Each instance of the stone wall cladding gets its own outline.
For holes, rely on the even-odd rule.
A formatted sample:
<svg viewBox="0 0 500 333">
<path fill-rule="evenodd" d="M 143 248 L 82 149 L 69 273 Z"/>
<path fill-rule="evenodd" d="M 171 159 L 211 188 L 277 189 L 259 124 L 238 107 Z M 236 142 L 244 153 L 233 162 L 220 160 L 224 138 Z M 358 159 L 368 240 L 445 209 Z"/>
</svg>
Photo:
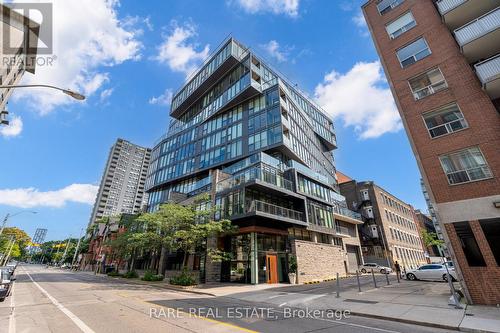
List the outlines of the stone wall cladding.
<svg viewBox="0 0 500 333">
<path fill-rule="evenodd" d="M 310 242 L 306 241 L 296 240 L 292 244 L 292 248 L 297 258 L 298 273 L 297 275 L 298 283 L 304 283 L 316 281 L 321 281 L 334 278 L 338 272 L 340 277 L 346 276 L 346 272 L 344 263 L 347 259 L 346 252 L 341 247 L 327 244 Z"/>
</svg>

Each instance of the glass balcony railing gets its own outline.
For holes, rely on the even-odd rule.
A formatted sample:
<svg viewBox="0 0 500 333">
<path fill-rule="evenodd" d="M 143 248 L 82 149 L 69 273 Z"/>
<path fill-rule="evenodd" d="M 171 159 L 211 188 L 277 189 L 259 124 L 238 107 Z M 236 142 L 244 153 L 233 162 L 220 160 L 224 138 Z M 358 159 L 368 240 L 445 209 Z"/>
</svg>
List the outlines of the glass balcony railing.
<svg viewBox="0 0 500 333">
<path fill-rule="evenodd" d="M 275 205 L 265 202 L 257 200 L 253 200 L 246 203 L 246 207 L 245 208 L 247 213 L 252 212 L 260 212 L 272 215 L 279 217 L 291 219 L 299 221 L 305 221 L 305 215 L 301 212 L 294 210 Z"/>
<path fill-rule="evenodd" d="M 500 54 L 499 54 L 491 58 L 485 60 L 475 65 L 476 73 L 480 80 L 483 85 L 491 81 L 496 78 L 500 78 Z"/>
<path fill-rule="evenodd" d="M 257 179 L 275 186 L 291 191 L 293 191 L 293 182 L 289 180 L 284 178 L 281 174 L 269 171 L 264 169 L 260 167 L 255 167 L 247 170 L 242 173 L 227 179 L 220 181 L 217 185 L 217 192 L 223 191 Z"/>
<path fill-rule="evenodd" d="M 338 205 L 334 205 L 333 207 L 334 213 L 348 217 L 354 219 L 361 221 L 362 221 L 362 217 L 361 214 L 350 210 L 348 208 Z"/>
<path fill-rule="evenodd" d="M 347 227 L 340 226 L 336 226 L 335 229 L 337 234 L 342 235 L 350 235 L 349 230 Z"/>
<path fill-rule="evenodd" d="M 454 31 L 455 36 L 457 41 L 460 46 L 462 46 L 486 34 L 499 28 L 500 26 L 500 7 L 497 8 L 470 22 Z"/>
</svg>

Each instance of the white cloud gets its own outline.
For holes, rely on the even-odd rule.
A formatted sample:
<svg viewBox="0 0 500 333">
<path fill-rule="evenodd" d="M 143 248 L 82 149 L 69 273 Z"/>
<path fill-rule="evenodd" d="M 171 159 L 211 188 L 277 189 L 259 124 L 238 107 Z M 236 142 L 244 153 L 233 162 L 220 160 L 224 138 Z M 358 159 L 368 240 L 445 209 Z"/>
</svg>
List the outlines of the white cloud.
<svg viewBox="0 0 500 333">
<path fill-rule="evenodd" d="M 107 88 L 109 89 L 104 89 L 100 94 L 100 101 L 103 102 L 107 100 L 112 94 L 114 90 L 114 88 Z"/>
<path fill-rule="evenodd" d="M 359 10 L 356 15 L 352 17 L 352 21 L 358 28 L 358 30 L 362 36 L 367 37 L 369 36 L 369 33 L 367 23 L 363 14 L 361 10 Z"/>
<path fill-rule="evenodd" d="M 355 130 L 362 139 L 375 138 L 390 132 L 396 132 L 402 129 L 401 120 L 391 93 L 390 89 L 383 86 L 386 82 L 382 72 L 381 63 L 377 61 L 372 63 L 359 62 L 345 74 L 341 74 L 335 71 L 331 72 L 324 77 L 324 81 L 315 87 L 315 99 L 332 117 L 343 120 L 345 126 L 353 126 Z"/>
<path fill-rule="evenodd" d="M 12 115 L 11 113 L 10 119 L 8 119 L 10 123 L 6 126 L 4 125 L 0 125 L 0 136 L 7 137 L 13 137 L 17 136 L 21 133 L 23 128 L 23 124 L 22 119 L 18 116 Z"/>
<path fill-rule="evenodd" d="M 247 12 L 252 14 L 264 12 L 270 12 L 274 14 L 283 14 L 287 15 L 291 17 L 297 17 L 299 10 L 299 0 L 236 0 L 237 4 L 243 8 Z"/>
<path fill-rule="evenodd" d="M 205 45 L 200 51 L 197 51 L 197 45 L 188 41 L 197 36 L 196 26 L 188 22 L 180 27 L 176 21 L 172 21 L 173 31 L 169 34 L 164 36 L 164 40 L 157 48 L 158 52 L 157 56 L 153 58 L 163 64 L 167 64 L 171 71 L 182 72 L 188 75 L 195 70 L 200 63 L 209 55 L 209 44 Z"/>
<path fill-rule="evenodd" d="M 66 0 L 53 2 L 53 40 L 54 46 L 53 53 L 56 58 L 52 65 L 37 66 L 35 76 L 28 73 L 23 77 L 24 83 L 31 84 L 38 83 L 51 84 L 81 92 L 88 97 L 93 94 L 109 81 L 109 76 L 103 68 L 117 65 L 129 60 L 139 59 L 142 46 L 137 37 L 141 35 L 141 30 L 132 26 L 133 20 L 127 19 L 119 20 L 117 12 L 120 2 L 113 0 Z M 14 95 L 15 99 L 27 99 L 31 107 L 42 115 L 51 112 L 55 107 L 75 103 L 81 103 L 57 91 L 46 89 L 35 90 L 17 90 Z"/>
<path fill-rule="evenodd" d="M 5 189 L 0 189 L 0 204 L 22 208 L 41 207 L 62 207 L 68 202 L 73 202 L 87 204 L 94 204 L 96 196 L 98 190 L 98 186 L 87 184 L 73 184 L 58 190 L 42 192 L 37 189 L 33 188 Z"/>
<path fill-rule="evenodd" d="M 271 40 L 266 44 L 259 45 L 271 56 L 271 57 L 275 59 L 279 62 L 283 62 L 287 60 L 287 58 L 289 51 L 280 49 L 280 47 L 279 43 L 275 40 Z"/>
<path fill-rule="evenodd" d="M 166 106 L 170 105 L 173 94 L 172 90 L 167 88 L 163 94 L 155 97 L 151 97 L 149 100 L 149 104 L 157 105 Z"/>
</svg>

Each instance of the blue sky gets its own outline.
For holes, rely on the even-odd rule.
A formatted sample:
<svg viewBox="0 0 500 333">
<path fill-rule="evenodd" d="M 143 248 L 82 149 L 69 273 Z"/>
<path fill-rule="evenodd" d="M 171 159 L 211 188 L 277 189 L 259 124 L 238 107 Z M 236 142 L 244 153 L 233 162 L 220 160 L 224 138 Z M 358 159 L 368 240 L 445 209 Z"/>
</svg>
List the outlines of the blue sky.
<svg viewBox="0 0 500 333">
<path fill-rule="evenodd" d="M 38 215 L 22 214 L 11 219 L 9 225 L 19 226 L 32 235 L 37 227 L 49 228 L 47 239 L 60 239 L 77 234 L 87 225 L 91 211 L 96 187 L 99 183 L 110 147 L 118 136 L 140 145 L 149 146 L 168 128 L 168 95 L 181 85 L 189 72 L 229 34 L 249 46 L 316 100 L 334 117 L 339 146 L 335 154 L 338 169 L 359 180 L 372 180 L 414 206 L 426 210 L 419 183 L 420 175 L 379 64 L 377 55 L 360 14 L 360 1 L 281 0 L 161 1 L 140 2 L 128 0 L 119 2 L 65 0 L 54 2 L 54 42 L 55 66 L 39 66 L 35 75 L 25 74 L 25 83 L 52 83 L 84 92 L 88 97 L 84 103 L 76 102 L 61 94 L 40 90 L 16 91 L 9 105 L 13 126 L 0 130 L 0 217 L 23 209 L 36 210 Z"/>
</svg>

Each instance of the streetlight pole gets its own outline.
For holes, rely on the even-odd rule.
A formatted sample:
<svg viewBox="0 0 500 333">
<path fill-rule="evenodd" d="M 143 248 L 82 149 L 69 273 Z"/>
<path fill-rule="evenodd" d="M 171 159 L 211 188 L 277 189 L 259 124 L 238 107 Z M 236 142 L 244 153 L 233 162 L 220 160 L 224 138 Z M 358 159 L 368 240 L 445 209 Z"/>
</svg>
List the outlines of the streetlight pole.
<svg viewBox="0 0 500 333">
<path fill-rule="evenodd" d="M 30 85 L 0 85 L 0 89 L 5 89 L 26 88 L 48 88 L 58 90 L 62 92 L 67 95 L 68 95 L 77 100 L 84 100 L 85 96 L 77 92 L 73 91 L 69 89 L 65 89 L 51 85 L 41 84 L 32 84 Z"/>
<path fill-rule="evenodd" d="M 78 254 L 79 249 L 81 242 L 82 235 L 83 231 L 83 228 L 82 228 L 80 233 L 77 245 L 75 251 L 72 261 L 71 269 L 72 267 L 73 269 L 73 267 L 75 263 L 76 258 Z"/>
<path fill-rule="evenodd" d="M 28 88 L 46 88 L 58 90 L 71 97 L 77 100 L 83 101 L 86 97 L 84 95 L 69 89 L 65 89 L 51 85 L 43 84 L 31 84 L 27 85 L 0 85 L 0 89 L 5 89 Z M 8 111 L 4 110 L 0 110 L 0 125 L 9 125 L 9 121 L 6 118 Z"/>
<path fill-rule="evenodd" d="M 29 211 L 23 210 L 25 211 L 21 211 L 12 215 L 9 213 L 7 213 L 2 223 L 2 225 L 0 229 L 0 234 L 1 236 L 3 232 L 7 223 L 8 219 L 17 215 L 24 213 L 28 213 L 28 212 L 33 214 L 37 214 L 37 212 L 35 211 Z"/>
<path fill-rule="evenodd" d="M 13 247 L 15 243 L 15 236 L 13 235 L 11 235 L 9 245 L 9 249 L 6 256 L 3 258 L 2 262 L 2 266 L 6 264 L 7 264 L 9 258 Z"/>
</svg>

